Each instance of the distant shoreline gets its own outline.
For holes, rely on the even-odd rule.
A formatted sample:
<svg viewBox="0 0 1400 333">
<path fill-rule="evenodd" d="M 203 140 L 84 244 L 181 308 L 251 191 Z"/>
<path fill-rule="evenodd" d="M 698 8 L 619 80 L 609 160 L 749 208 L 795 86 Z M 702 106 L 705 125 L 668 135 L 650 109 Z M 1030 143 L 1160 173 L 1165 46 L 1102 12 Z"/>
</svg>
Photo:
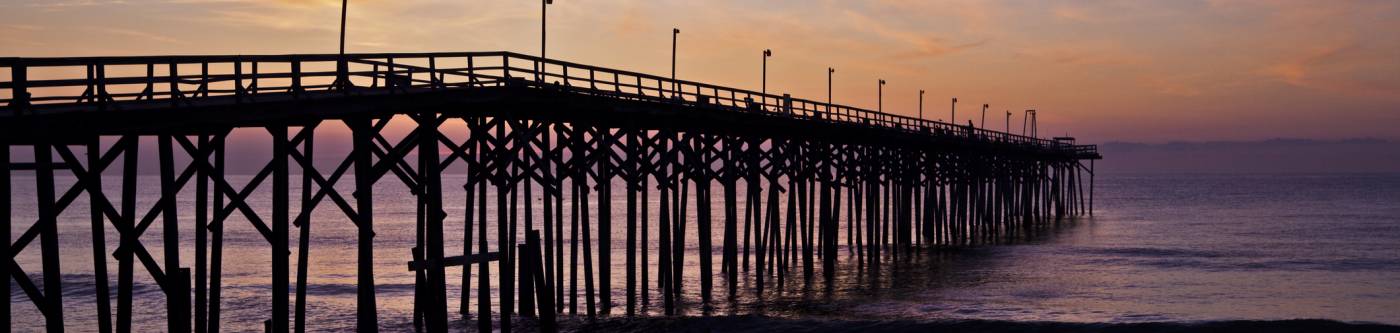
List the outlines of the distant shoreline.
<svg viewBox="0 0 1400 333">
<path fill-rule="evenodd" d="M 1400 326 L 1369 323 L 1351 323 L 1318 319 L 1273 320 L 1244 320 L 1192 322 L 1101 323 L 1033 322 L 987 320 L 853 320 L 831 319 L 792 319 L 750 315 L 732 316 L 661 318 L 617 318 L 600 320 L 593 323 L 574 323 L 565 325 L 565 331 L 592 332 L 747 332 L 761 333 L 784 332 L 854 332 L 862 333 L 885 332 L 1092 332 L 1159 332 L 1163 333 L 1208 332 L 1400 332 Z"/>
</svg>

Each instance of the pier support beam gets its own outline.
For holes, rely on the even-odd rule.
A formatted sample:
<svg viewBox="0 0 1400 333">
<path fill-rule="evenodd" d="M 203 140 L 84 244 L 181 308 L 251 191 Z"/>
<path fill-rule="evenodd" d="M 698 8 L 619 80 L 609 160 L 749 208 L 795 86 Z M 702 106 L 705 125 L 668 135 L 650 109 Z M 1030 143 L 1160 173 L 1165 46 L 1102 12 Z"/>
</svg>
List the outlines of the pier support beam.
<svg viewBox="0 0 1400 333">
<path fill-rule="evenodd" d="M 11 188 L 11 177 L 10 144 L 0 140 L 0 193 L 7 198 L 14 197 Z M 4 246 L 0 250 L 0 258 L 12 258 L 11 247 L 11 200 L 0 201 L 0 232 L 5 240 Z M 0 313 L 6 318 L 11 318 L 11 301 L 12 279 L 7 270 L 3 277 L 5 281 L 3 295 L 7 301 L 0 305 Z M 12 332 L 10 320 L 5 320 L 0 326 L 0 331 Z"/>
<path fill-rule="evenodd" d="M 289 290 L 289 204 L 289 171 L 287 158 L 290 149 L 288 139 L 287 126 L 270 126 L 268 130 L 272 135 L 273 144 L 272 155 L 273 181 L 272 192 L 272 238 L 271 243 L 272 261 L 272 333 L 285 333 L 289 331 L 289 317 L 290 309 L 288 296 Z"/>
<path fill-rule="evenodd" d="M 355 180 L 354 196 L 356 201 L 357 248 L 357 279 L 356 328 L 358 332 L 378 332 L 378 321 L 376 299 L 376 291 L 373 264 L 374 259 L 373 240 L 374 236 L 373 225 L 373 188 L 377 178 L 373 170 L 372 158 L 375 145 L 373 141 L 374 129 L 369 118 L 346 119 L 345 124 L 352 130 L 352 141 L 354 158 Z"/>
</svg>

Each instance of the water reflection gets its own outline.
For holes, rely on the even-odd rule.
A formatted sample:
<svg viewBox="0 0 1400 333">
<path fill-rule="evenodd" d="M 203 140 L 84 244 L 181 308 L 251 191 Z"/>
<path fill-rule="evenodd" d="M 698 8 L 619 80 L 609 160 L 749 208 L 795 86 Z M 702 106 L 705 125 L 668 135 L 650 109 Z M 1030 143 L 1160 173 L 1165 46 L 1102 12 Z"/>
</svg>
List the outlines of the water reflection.
<svg viewBox="0 0 1400 333">
<path fill-rule="evenodd" d="M 707 308 L 699 304 L 699 274 L 694 228 L 688 236 L 681 313 L 689 316 L 751 314 L 788 318 L 887 319 L 966 319 L 1028 321 L 1119 322 L 1315 318 L 1400 324 L 1400 256 L 1400 175 L 1354 175 L 1247 177 L 1199 175 L 1100 176 L 1097 218 L 1071 221 L 995 245 L 958 249 L 925 249 L 882 262 L 876 272 L 853 258 L 842 237 L 835 284 L 826 284 L 818 262 L 812 283 L 804 283 L 800 259 L 789 270 L 781 288 L 770 274 L 763 296 L 756 295 L 753 261 L 741 276 L 736 299 L 727 299 L 725 275 L 717 273 L 714 303 Z M 355 293 L 354 226 L 331 208 L 314 213 L 307 313 L 311 331 L 345 331 L 354 329 Z M 386 195 L 376 203 L 376 281 L 381 325 L 394 332 L 412 328 L 413 275 L 404 268 L 414 241 L 414 201 L 400 185 L 385 185 L 375 191 Z M 270 253 L 263 238 L 244 220 L 236 217 L 226 223 L 223 326 L 232 331 L 257 330 L 270 315 Z M 75 331 L 91 330 L 95 322 L 90 228 L 85 199 L 78 199 L 59 219 L 66 323 Z M 135 330 L 165 330 L 165 296 L 138 265 L 135 283 Z M 624 194 L 615 191 L 612 280 L 613 318 L 620 317 L 625 306 L 625 263 Z M 17 332 L 41 328 L 40 315 L 18 287 L 12 284 L 11 323 Z M 463 195 L 448 192 L 447 254 L 461 253 Z M 659 317 L 664 309 L 656 278 L 655 227 L 649 244 L 650 298 L 638 305 L 643 314 Z M 460 268 L 448 269 L 448 309 L 458 309 L 462 294 Z M 31 206 L 16 205 L 12 233 L 18 236 L 35 216 Z M 150 207 L 159 181 L 143 178 L 137 207 Z M 15 258 L 38 281 L 38 250 L 29 249 Z M 160 231 L 152 228 L 142 239 L 156 261 L 161 262 Z M 455 328 L 474 330 L 475 316 L 453 313 Z M 253 196 L 248 203 L 256 210 L 266 210 L 270 196 Z M 193 225 L 181 224 L 181 244 L 193 244 Z M 16 179 L 15 194 L 32 193 L 32 180 Z M 192 202 L 181 201 L 181 221 L 192 221 Z M 193 251 L 182 251 L 182 262 L 193 263 Z M 715 223 L 714 239 L 722 239 L 722 223 Z M 120 182 L 108 181 L 109 193 L 116 193 Z M 107 245 L 118 244 L 115 233 L 107 233 Z M 444 184 L 461 183 L 461 178 L 445 177 Z M 108 259 L 114 285 L 116 261 Z M 655 224 L 657 195 L 650 204 Z M 473 285 L 470 309 L 476 309 Z M 60 188 L 72 181 L 59 179 Z M 498 293 L 492 290 L 493 309 Z"/>
</svg>

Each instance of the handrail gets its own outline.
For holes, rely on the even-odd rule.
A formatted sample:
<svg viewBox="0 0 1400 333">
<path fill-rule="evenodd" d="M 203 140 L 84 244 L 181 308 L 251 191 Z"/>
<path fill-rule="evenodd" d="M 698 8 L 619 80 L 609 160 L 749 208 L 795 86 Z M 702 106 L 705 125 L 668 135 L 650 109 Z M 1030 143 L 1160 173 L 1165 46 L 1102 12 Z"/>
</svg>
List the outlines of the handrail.
<svg viewBox="0 0 1400 333">
<path fill-rule="evenodd" d="M 955 136 L 983 142 L 1018 145 L 1078 155 L 1098 156 L 1096 145 L 1073 145 L 1050 140 L 810 100 L 727 87 L 624 70 L 620 70 L 509 52 L 484 52 L 321 54 L 247 55 L 188 55 L 109 57 L 0 58 L 0 72 L 10 71 L 9 81 L 0 81 L 0 105 L 18 115 L 49 105 L 95 105 L 99 110 L 120 109 L 122 102 L 169 100 L 175 108 L 199 98 L 233 96 L 236 104 L 266 93 L 291 93 L 299 99 L 305 92 L 343 90 L 350 93 L 372 88 L 388 88 L 391 94 L 400 90 L 469 88 L 520 84 L 541 88 L 563 88 L 575 93 L 603 95 L 613 98 L 684 104 L 692 106 L 767 113 L 782 117 L 868 126 L 900 131 Z"/>
</svg>

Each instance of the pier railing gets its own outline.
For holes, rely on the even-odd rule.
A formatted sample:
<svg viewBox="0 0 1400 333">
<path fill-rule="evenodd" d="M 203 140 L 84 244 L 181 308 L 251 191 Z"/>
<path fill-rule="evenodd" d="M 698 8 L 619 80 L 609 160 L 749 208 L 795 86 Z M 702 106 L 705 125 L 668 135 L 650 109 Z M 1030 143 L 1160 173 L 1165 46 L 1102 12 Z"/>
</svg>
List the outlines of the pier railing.
<svg viewBox="0 0 1400 333">
<path fill-rule="evenodd" d="M 848 106 L 640 73 L 599 67 L 508 52 L 457 52 L 437 53 L 259 55 L 155 56 L 55 58 L 0 58 L 0 111 L 0 117 L 67 111 L 102 111 L 136 107 L 179 107 L 201 103 L 256 103 L 260 97 L 274 94 L 292 98 L 333 98 L 350 94 L 387 94 L 448 89 L 464 89 L 513 85 L 564 90 L 619 99 L 681 104 L 698 108 L 768 113 L 772 116 L 848 124 L 956 138 L 969 141 L 1023 146 L 1043 151 L 1097 156 L 1096 146 L 1067 144 L 1045 139 L 887 113 Z"/>
</svg>

